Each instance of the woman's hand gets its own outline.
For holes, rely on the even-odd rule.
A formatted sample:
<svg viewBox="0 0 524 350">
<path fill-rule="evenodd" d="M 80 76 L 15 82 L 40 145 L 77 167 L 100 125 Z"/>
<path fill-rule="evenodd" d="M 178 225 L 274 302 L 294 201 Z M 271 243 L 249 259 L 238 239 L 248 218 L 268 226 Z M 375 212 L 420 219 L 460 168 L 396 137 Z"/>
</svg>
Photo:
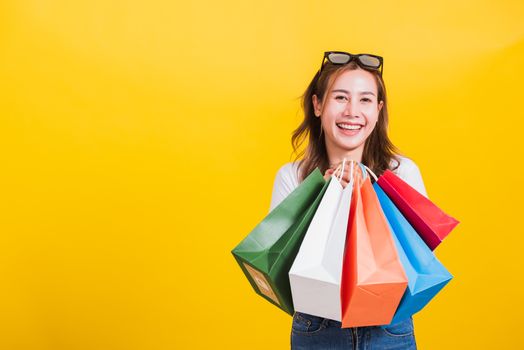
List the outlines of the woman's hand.
<svg viewBox="0 0 524 350">
<path fill-rule="evenodd" d="M 328 168 L 325 173 L 324 175 L 324 179 L 327 181 L 331 176 L 333 173 L 335 169 L 331 168 Z"/>
<path fill-rule="evenodd" d="M 330 168 L 326 170 L 324 177 L 325 180 L 328 180 L 330 176 L 334 174 L 338 178 L 340 178 L 340 183 L 344 189 L 348 184 L 350 182 L 351 166 L 354 166 L 353 173 L 354 176 L 361 173 L 360 167 L 358 167 L 357 163 L 353 161 L 346 161 L 344 168 L 344 171 L 341 178 L 340 177 L 341 172 L 342 168 L 342 163 L 338 164 L 339 165 L 334 165 Z"/>
</svg>

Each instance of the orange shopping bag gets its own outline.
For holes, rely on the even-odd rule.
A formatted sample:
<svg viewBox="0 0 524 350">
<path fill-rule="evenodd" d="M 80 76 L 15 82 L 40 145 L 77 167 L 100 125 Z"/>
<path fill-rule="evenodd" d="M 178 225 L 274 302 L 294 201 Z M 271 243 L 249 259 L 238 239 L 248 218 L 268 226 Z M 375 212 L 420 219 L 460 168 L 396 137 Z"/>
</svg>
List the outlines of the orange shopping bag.
<svg viewBox="0 0 524 350">
<path fill-rule="evenodd" d="M 342 328 L 390 324 L 402 297 L 407 287 L 408 279 L 401 264 L 388 222 L 381 208 L 379 201 L 368 177 L 363 180 L 357 174 L 355 182 L 349 216 L 341 284 Z"/>
</svg>

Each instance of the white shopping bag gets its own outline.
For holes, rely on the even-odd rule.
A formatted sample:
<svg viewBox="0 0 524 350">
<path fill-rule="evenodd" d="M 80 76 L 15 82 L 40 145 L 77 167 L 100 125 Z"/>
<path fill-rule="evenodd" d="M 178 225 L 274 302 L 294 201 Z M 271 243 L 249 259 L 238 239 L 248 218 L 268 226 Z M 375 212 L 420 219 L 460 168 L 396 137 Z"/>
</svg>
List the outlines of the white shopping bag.
<svg viewBox="0 0 524 350">
<path fill-rule="evenodd" d="M 351 170 L 350 182 L 344 189 L 336 176 L 332 175 L 330 182 L 315 214 L 304 237 L 298 253 L 289 272 L 289 276 L 294 310 L 339 321 L 341 320 L 341 301 L 340 297 L 341 277 L 345 243 L 353 184 L 353 162 L 350 162 Z M 344 159 L 341 174 L 343 174 L 345 163 Z"/>
</svg>

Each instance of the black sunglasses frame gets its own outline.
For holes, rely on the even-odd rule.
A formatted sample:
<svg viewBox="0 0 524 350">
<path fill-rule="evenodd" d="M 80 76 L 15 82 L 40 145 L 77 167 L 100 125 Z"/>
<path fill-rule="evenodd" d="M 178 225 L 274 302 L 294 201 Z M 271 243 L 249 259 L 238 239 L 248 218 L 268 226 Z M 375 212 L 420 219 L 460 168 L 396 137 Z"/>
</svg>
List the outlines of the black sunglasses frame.
<svg viewBox="0 0 524 350">
<path fill-rule="evenodd" d="M 324 63 L 326 59 L 332 64 L 339 65 L 344 65 L 349 63 L 354 60 L 356 61 L 358 65 L 365 69 L 378 70 L 381 76 L 383 71 L 383 57 L 376 55 L 364 53 L 358 54 L 352 54 L 347 52 L 337 51 L 326 51 L 322 60 L 321 67 L 319 71 L 319 75 L 321 73 L 324 66 Z M 329 59 L 329 55 L 333 53 L 338 54 L 343 54 L 349 56 L 348 62 L 344 63 L 334 63 Z M 364 56 L 362 55 L 373 57 L 378 59 L 380 63 L 378 67 L 367 65 L 360 60 L 360 56 Z"/>
</svg>

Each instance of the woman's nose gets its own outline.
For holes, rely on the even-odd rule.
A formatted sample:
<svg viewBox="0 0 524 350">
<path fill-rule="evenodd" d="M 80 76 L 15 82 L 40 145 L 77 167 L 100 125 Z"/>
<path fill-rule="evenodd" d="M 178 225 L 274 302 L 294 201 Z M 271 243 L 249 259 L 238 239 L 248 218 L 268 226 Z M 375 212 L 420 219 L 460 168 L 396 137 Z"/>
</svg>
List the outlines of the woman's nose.
<svg viewBox="0 0 524 350">
<path fill-rule="evenodd" d="M 358 104 L 354 103 L 351 103 L 350 100 L 346 105 L 345 111 L 344 111 L 347 116 L 359 117 L 359 109 Z"/>
</svg>

